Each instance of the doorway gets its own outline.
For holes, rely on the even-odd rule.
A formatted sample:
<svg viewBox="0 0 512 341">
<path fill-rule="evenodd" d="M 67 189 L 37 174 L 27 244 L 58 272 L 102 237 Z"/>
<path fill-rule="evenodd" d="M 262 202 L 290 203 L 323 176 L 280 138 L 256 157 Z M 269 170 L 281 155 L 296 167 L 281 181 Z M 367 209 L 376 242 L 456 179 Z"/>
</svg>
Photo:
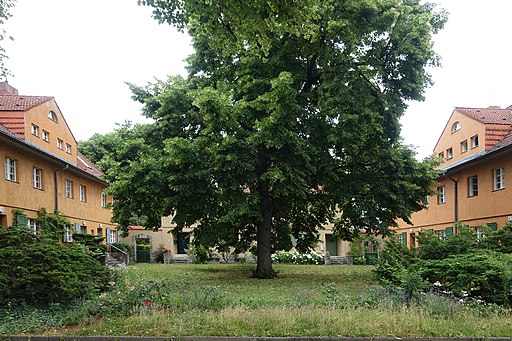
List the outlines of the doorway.
<svg viewBox="0 0 512 341">
<path fill-rule="evenodd" d="M 331 256 L 338 256 L 338 241 L 336 237 L 331 234 L 327 234 L 325 235 L 326 241 L 326 250 L 329 254 Z"/>
</svg>

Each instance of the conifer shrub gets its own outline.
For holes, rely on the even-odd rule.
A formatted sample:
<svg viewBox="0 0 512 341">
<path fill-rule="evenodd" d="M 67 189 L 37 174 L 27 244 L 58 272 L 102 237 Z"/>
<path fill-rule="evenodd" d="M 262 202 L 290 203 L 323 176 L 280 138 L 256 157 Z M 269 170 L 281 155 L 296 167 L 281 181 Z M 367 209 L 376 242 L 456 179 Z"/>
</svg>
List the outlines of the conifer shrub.
<svg viewBox="0 0 512 341">
<path fill-rule="evenodd" d="M 0 305 L 14 305 L 26 302 L 44 304 L 60 302 L 68 302 L 74 299 L 86 296 L 94 291 L 106 288 L 111 279 L 112 273 L 80 248 L 75 245 L 62 245 L 56 240 L 44 235 L 37 235 L 23 227 L 0 227 Z"/>
</svg>

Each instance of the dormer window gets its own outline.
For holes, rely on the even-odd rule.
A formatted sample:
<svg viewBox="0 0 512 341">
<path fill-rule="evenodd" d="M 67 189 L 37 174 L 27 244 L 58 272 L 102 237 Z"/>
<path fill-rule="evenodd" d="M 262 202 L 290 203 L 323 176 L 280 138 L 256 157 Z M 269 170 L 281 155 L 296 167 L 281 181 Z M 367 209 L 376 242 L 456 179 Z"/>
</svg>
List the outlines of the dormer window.
<svg viewBox="0 0 512 341">
<path fill-rule="evenodd" d="M 459 121 L 455 121 L 457 122 L 453 123 L 451 131 L 453 132 L 451 133 L 454 133 L 458 131 L 459 129 L 460 131 L 461 125 Z"/>
<path fill-rule="evenodd" d="M 55 112 L 53 111 L 49 111 L 48 114 L 48 118 L 53 121 L 56 122 L 57 122 L 57 116 Z"/>
</svg>

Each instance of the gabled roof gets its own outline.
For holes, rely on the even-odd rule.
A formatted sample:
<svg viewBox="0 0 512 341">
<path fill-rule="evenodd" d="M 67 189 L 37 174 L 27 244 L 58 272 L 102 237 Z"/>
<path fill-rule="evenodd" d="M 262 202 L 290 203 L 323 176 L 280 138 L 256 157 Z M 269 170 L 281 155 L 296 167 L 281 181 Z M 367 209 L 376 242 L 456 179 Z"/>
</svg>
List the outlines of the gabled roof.
<svg viewBox="0 0 512 341">
<path fill-rule="evenodd" d="M 25 132 L 25 119 L 24 112 L 0 112 L 0 124 L 11 131 L 23 136 Z"/>
<path fill-rule="evenodd" d="M 491 106 L 487 108 L 474 108 L 456 107 L 455 110 L 479 122 L 484 124 L 503 125 L 512 125 L 512 109 L 509 108 L 503 109 L 497 106 Z"/>
<path fill-rule="evenodd" d="M 100 170 L 89 160 L 84 156 L 81 152 L 77 151 L 77 167 L 88 173 L 92 174 L 97 177 L 101 177 L 105 174 Z"/>
</svg>

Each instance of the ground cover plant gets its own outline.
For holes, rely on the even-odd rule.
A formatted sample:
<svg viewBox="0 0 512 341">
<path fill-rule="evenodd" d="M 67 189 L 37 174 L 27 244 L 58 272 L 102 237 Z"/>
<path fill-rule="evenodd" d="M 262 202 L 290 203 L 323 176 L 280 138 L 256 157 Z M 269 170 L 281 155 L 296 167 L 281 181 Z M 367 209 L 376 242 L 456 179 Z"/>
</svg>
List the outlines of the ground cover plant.
<svg viewBox="0 0 512 341">
<path fill-rule="evenodd" d="M 434 288 L 431 293 L 422 295 L 413 302 L 407 302 L 403 291 L 386 289 L 376 282 L 371 266 L 330 266 L 274 264 L 281 276 L 271 280 L 256 280 L 249 278 L 254 264 L 210 264 L 178 265 L 148 264 L 132 266 L 121 273 L 118 281 L 110 283 L 110 289 L 86 300 L 76 301 L 69 305 L 57 304 L 45 310 L 24 306 L 0 310 L 0 334 L 31 333 L 82 335 L 128 335 L 175 336 L 198 335 L 227 336 L 338 336 L 376 336 L 380 335 L 411 336 L 460 336 L 467 335 L 484 337 L 512 335 L 512 320 L 507 310 L 494 305 L 480 305 L 475 302 L 461 303 L 459 297 L 443 295 Z"/>
</svg>

